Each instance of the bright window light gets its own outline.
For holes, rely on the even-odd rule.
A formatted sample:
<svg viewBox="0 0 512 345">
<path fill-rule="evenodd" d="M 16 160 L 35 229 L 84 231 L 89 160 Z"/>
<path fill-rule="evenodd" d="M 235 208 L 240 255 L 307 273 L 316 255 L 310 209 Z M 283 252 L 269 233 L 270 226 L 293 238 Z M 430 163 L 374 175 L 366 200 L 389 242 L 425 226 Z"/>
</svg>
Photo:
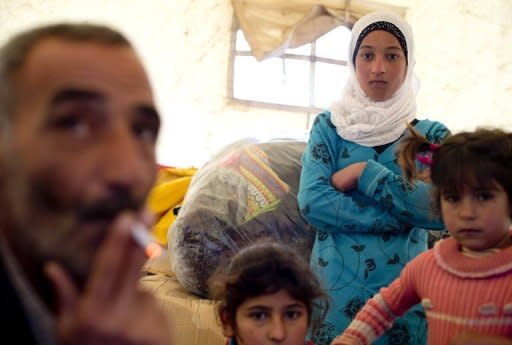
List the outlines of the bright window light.
<svg viewBox="0 0 512 345">
<path fill-rule="evenodd" d="M 327 107 L 340 96 L 348 75 L 348 71 L 346 59 L 351 30 L 343 26 L 339 26 L 322 36 L 314 42 L 294 49 L 288 49 L 281 57 L 271 58 L 258 62 L 250 53 L 250 48 L 241 30 L 237 30 L 233 63 L 232 68 L 232 97 L 238 101 L 284 107 L 289 106 L 295 110 L 307 112 L 315 112 Z"/>
</svg>

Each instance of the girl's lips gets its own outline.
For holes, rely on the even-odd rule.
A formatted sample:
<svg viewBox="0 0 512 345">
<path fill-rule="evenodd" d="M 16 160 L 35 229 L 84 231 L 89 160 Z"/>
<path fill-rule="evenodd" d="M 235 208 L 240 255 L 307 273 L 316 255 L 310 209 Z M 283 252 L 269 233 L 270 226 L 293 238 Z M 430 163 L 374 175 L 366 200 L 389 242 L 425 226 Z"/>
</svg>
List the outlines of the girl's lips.
<svg viewBox="0 0 512 345">
<path fill-rule="evenodd" d="M 479 234 L 481 231 L 477 229 L 471 229 L 467 228 L 469 229 L 461 229 L 457 232 L 460 234 L 467 235 Z"/>
<path fill-rule="evenodd" d="M 380 80 L 373 80 L 375 81 L 370 81 L 370 85 L 374 87 L 382 87 L 386 85 L 387 83 L 386 81 Z"/>
</svg>

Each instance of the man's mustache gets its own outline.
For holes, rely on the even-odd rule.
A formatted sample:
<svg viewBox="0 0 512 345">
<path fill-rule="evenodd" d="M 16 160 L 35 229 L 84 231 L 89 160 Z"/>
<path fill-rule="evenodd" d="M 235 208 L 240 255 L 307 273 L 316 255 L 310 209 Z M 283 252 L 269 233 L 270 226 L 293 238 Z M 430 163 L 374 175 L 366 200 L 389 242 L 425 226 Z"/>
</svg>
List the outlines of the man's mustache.
<svg viewBox="0 0 512 345">
<path fill-rule="evenodd" d="M 46 184 L 41 183 L 33 184 L 32 194 L 39 204 L 45 208 L 51 213 L 58 212 L 62 212 L 62 216 L 66 214 L 76 221 L 82 222 L 97 221 L 111 221 L 123 211 L 140 211 L 144 205 L 144 200 L 134 196 L 132 191 L 127 189 L 120 189 L 109 192 L 110 194 L 100 199 L 84 203 L 79 201 L 65 200 Z"/>
<path fill-rule="evenodd" d="M 143 202 L 126 193 L 118 193 L 109 198 L 97 201 L 89 205 L 82 206 L 78 211 L 77 215 L 78 221 L 94 221 L 111 220 L 124 211 L 139 211 L 143 205 Z"/>
</svg>

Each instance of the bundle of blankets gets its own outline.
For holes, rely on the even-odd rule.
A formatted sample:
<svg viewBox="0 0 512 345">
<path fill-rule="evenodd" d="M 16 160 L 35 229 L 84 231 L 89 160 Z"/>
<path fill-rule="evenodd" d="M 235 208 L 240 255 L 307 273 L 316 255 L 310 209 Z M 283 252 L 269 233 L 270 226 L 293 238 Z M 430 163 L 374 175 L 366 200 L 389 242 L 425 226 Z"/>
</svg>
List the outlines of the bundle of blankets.
<svg viewBox="0 0 512 345">
<path fill-rule="evenodd" d="M 178 281 L 189 291 L 202 297 L 208 297 L 207 281 L 211 274 L 242 248 L 255 242 L 268 240 L 285 244 L 295 250 L 308 261 L 314 238 L 314 230 L 303 218 L 298 210 L 297 197 L 301 166 L 301 157 L 306 144 L 302 141 L 287 140 L 262 143 L 246 140 L 233 143 L 221 150 L 194 174 L 178 214 L 167 234 L 169 253 L 172 267 Z"/>
</svg>

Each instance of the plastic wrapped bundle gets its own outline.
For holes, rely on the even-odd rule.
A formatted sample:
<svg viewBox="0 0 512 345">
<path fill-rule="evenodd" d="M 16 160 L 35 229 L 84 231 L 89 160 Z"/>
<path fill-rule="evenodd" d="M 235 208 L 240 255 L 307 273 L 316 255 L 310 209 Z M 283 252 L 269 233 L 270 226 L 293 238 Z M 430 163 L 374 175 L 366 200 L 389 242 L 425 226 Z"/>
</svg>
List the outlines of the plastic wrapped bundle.
<svg viewBox="0 0 512 345">
<path fill-rule="evenodd" d="M 200 296 L 208 297 L 207 280 L 216 269 L 242 248 L 257 241 L 270 240 L 283 243 L 295 250 L 308 261 L 314 238 L 314 231 L 301 216 L 298 208 L 297 199 L 301 165 L 301 157 L 306 143 L 299 141 L 278 141 L 263 143 L 240 141 L 225 148 L 215 156 L 194 175 L 177 218 L 172 225 L 168 233 L 168 243 L 172 266 L 178 280 L 187 290 Z"/>
</svg>

